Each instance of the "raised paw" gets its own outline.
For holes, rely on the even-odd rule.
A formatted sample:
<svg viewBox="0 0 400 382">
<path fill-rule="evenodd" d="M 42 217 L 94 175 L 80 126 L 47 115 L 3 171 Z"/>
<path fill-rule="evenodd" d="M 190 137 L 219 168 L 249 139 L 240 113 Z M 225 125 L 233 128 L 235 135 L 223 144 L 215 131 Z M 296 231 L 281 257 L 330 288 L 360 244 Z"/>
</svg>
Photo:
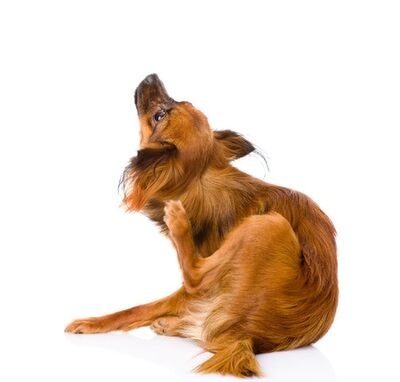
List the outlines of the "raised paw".
<svg viewBox="0 0 400 382">
<path fill-rule="evenodd" d="M 153 322 L 150 327 L 154 332 L 160 335 L 175 336 L 179 335 L 178 329 L 180 320 L 178 317 L 172 316 L 166 316 L 158 318 L 154 321 Z"/>
<path fill-rule="evenodd" d="M 164 220 L 169 229 L 170 234 L 174 237 L 179 237 L 184 235 L 190 231 L 191 227 L 190 222 L 187 216 L 185 209 L 180 201 L 175 201 L 171 200 L 171 201 L 166 202 L 166 205 L 164 209 L 165 215 Z"/>
<path fill-rule="evenodd" d="M 107 328 L 104 321 L 97 318 L 88 318 L 84 319 L 80 319 L 76 320 L 71 323 L 65 328 L 65 332 L 77 334 L 82 334 L 103 333 L 112 330 L 111 328 Z"/>
</svg>

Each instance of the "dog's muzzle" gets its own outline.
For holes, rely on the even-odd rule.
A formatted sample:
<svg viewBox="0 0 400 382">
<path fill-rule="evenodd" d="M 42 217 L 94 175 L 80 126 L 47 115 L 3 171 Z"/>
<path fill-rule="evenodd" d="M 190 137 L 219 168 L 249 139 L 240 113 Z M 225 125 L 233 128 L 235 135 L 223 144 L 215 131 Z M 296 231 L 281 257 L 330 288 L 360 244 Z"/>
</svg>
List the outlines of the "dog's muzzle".
<svg viewBox="0 0 400 382">
<path fill-rule="evenodd" d="M 170 104 L 175 102 L 168 94 L 163 84 L 157 75 L 158 74 L 150 74 L 139 84 L 135 92 L 135 102 L 136 106 L 139 116 L 148 112 L 157 106 L 161 106 L 166 107 Z"/>
</svg>

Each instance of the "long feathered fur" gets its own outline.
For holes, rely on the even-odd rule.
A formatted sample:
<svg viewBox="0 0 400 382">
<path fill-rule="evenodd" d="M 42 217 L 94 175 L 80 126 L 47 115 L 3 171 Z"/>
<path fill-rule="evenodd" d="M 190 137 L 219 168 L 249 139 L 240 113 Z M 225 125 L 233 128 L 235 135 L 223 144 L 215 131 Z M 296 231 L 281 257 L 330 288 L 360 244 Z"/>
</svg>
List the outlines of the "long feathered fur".
<svg viewBox="0 0 400 382">
<path fill-rule="evenodd" d="M 164 204 L 157 199 L 169 189 L 171 194 L 161 197 L 182 200 L 193 227 L 194 240 L 201 255 L 207 256 L 219 248 L 228 233 L 247 216 L 265 214 L 271 211 L 277 212 L 288 220 L 297 236 L 301 246 L 301 274 L 286 290 L 286 296 L 281 296 L 281 310 L 290 311 L 290 316 L 277 311 L 281 322 L 271 325 L 263 316 L 258 338 L 263 338 L 263 332 L 268 327 L 269 338 L 275 337 L 273 341 L 255 341 L 255 350 L 260 351 L 284 350 L 312 343 L 324 335 L 333 321 L 338 296 L 337 287 L 337 267 L 335 237 L 335 230 L 330 220 L 312 200 L 302 193 L 282 187 L 266 183 L 241 172 L 228 163 L 254 150 L 254 146 L 238 134 L 227 131 L 217 132 L 210 163 L 210 169 L 199 176 L 191 174 L 189 187 L 186 181 L 182 181 L 180 172 L 175 163 L 177 157 L 163 154 L 160 161 L 149 161 L 147 166 L 137 166 L 137 157 L 132 160 L 129 171 L 137 180 L 137 185 L 146 184 L 142 180 L 151 178 L 157 180 L 148 187 L 147 191 L 151 189 L 147 204 L 143 207 L 146 214 L 160 225 L 163 231 L 167 231 L 163 218 Z M 125 200 L 129 208 L 136 209 L 135 188 L 132 182 L 126 186 L 128 195 Z M 294 317 L 305 317 L 294 326 L 290 323 Z M 285 340 L 278 337 L 283 330 L 285 334 Z M 276 335 L 272 331 L 273 326 L 277 326 Z M 153 177 L 156 172 L 163 175 Z"/>
</svg>

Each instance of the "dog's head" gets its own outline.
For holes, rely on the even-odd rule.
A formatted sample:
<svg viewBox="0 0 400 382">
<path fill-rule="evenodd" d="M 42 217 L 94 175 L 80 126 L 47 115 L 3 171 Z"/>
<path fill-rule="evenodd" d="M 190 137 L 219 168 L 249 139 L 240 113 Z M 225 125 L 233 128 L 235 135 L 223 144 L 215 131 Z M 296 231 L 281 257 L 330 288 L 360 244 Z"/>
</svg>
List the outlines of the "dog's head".
<svg viewBox="0 0 400 382">
<path fill-rule="evenodd" d="M 174 148 L 176 152 L 184 161 L 197 162 L 200 158 L 204 158 L 205 153 L 210 150 L 212 143 L 212 133 L 209 127 L 207 119 L 200 111 L 195 108 L 188 102 L 178 102 L 169 96 L 163 84 L 156 74 L 151 74 L 142 81 L 137 88 L 135 94 L 135 102 L 139 117 L 141 138 L 140 145 L 140 150 L 153 149 L 169 149 Z"/>
<path fill-rule="evenodd" d="M 206 116 L 189 102 L 178 102 L 169 96 L 163 84 L 156 74 L 151 74 L 140 83 L 135 92 L 135 102 L 138 114 L 140 126 L 140 147 L 137 156 L 132 159 L 123 176 L 123 182 L 128 192 L 124 200 L 130 209 L 135 210 L 141 209 L 150 197 L 169 198 L 176 197 L 176 192 L 194 178 L 199 176 L 210 166 L 224 167 L 228 165 L 229 161 L 239 158 L 253 151 L 255 147 L 241 136 L 231 130 L 217 131 L 211 131 Z"/>
</svg>

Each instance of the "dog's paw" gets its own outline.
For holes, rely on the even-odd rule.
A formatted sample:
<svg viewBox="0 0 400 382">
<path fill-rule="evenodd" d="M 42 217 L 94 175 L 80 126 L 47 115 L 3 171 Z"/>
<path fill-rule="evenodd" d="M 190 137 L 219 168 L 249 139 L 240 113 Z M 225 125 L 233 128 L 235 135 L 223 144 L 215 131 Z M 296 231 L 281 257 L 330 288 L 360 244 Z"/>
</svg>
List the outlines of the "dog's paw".
<svg viewBox="0 0 400 382">
<path fill-rule="evenodd" d="M 174 336 L 178 335 L 178 331 L 177 330 L 179 326 L 179 318 L 174 316 L 165 316 L 159 318 L 154 321 L 153 322 L 150 327 L 154 332 L 160 335 Z"/>
<path fill-rule="evenodd" d="M 110 331 L 110 329 L 107 330 L 101 321 L 97 318 L 89 318 L 85 319 L 80 319 L 76 320 L 71 323 L 65 328 L 65 332 L 77 334 L 83 334 L 102 333 Z"/>
<path fill-rule="evenodd" d="M 169 229 L 170 234 L 174 237 L 179 237 L 184 235 L 190 231 L 191 227 L 190 222 L 187 216 L 185 209 L 180 201 L 171 201 L 166 202 L 166 205 L 164 209 L 165 215 L 164 220 Z"/>
</svg>

